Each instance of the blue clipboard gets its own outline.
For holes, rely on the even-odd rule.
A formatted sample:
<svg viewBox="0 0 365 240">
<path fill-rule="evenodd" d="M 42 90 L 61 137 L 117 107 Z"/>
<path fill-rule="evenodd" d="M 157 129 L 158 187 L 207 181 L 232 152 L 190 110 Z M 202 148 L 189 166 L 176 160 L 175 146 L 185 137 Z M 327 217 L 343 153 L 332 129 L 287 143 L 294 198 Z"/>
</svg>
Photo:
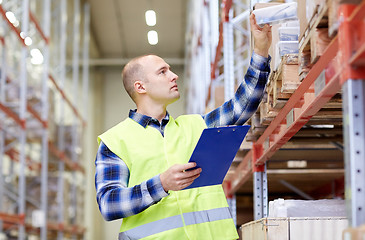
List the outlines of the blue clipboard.
<svg viewBox="0 0 365 240">
<path fill-rule="evenodd" d="M 189 161 L 198 163 L 196 168 L 202 168 L 202 171 L 199 177 L 189 186 L 184 189 L 186 189 L 221 184 L 232 162 L 238 151 L 240 146 L 250 127 L 249 125 L 242 126 L 230 126 L 204 129 Z"/>
</svg>

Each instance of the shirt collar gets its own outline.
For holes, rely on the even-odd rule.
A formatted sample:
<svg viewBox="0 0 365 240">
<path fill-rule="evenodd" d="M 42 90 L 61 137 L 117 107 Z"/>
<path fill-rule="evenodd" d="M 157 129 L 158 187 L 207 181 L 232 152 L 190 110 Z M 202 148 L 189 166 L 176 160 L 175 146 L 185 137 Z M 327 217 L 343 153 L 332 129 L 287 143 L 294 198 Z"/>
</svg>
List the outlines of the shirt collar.
<svg viewBox="0 0 365 240">
<path fill-rule="evenodd" d="M 152 122 L 158 122 L 158 120 L 149 116 L 145 115 L 142 114 L 137 112 L 137 109 L 131 109 L 129 113 L 129 118 L 130 118 L 135 121 L 143 127 L 145 128 Z M 162 119 L 162 125 L 166 125 L 169 120 L 169 114 L 170 113 L 166 112 L 166 116 Z"/>
</svg>

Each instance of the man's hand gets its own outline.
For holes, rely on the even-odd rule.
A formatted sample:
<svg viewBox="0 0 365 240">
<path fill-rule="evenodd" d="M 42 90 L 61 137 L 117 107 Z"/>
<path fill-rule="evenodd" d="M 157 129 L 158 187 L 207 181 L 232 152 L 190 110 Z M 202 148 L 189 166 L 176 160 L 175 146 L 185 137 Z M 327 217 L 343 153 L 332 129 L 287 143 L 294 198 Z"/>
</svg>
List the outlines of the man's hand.
<svg viewBox="0 0 365 240">
<path fill-rule="evenodd" d="M 196 163 L 188 163 L 186 164 L 176 164 L 172 166 L 160 175 L 160 179 L 163 187 L 166 192 L 170 190 L 177 191 L 185 188 L 192 184 L 195 179 L 200 176 L 201 170 L 202 172 L 201 168 L 193 169 L 195 170 L 185 171 L 196 166 Z"/>
<path fill-rule="evenodd" d="M 271 26 L 267 24 L 265 24 L 262 28 L 256 23 L 256 19 L 254 14 L 250 14 L 250 21 L 251 31 L 253 35 L 254 39 L 254 51 L 255 53 L 264 57 L 268 57 L 268 51 L 272 42 L 272 37 Z"/>
</svg>

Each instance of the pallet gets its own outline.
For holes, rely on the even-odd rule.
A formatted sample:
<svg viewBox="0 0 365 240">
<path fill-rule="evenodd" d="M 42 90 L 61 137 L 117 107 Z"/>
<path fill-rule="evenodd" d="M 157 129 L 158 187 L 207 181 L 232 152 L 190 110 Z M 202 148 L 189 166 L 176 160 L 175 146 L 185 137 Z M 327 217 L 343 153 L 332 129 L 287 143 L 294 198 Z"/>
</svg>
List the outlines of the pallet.
<svg viewBox="0 0 365 240">
<path fill-rule="evenodd" d="M 309 121 L 306 125 L 342 125 L 342 100 L 341 93 L 337 93 L 334 97 L 329 100 L 322 109 L 315 114 Z M 280 111 L 282 107 L 284 107 L 289 98 L 290 98 L 291 94 L 287 93 L 286 99 L 275 99 L 277 108 L 276 108 L 269 103 L 274 102 L 273 97 L 274 96 L 269 94 L 271 93 L 267 93 L 267 97 L 262 101 L 259 107 L 259 119 L 260 119 L 259 123 L 261 128 L 260 130 L 264 129 L 268 125 L 273 121 Z M 294 118 L 294 112 L 288 114 L 287 119 L 287 124 L 289 125 L 293 122 Z"/>
<path fill-rule="evenodd" d="M 298 76 L 298 54 L 288 54 L 283 56 L 280 64 L 276 71 L 270 75 L 270 85 L 267 89 L 268 95 L 268 100 L 269 108 L 277 109 L 281 109 L 285 104 L 287 100 L 300 84 Z"/>
<path fill-rule="evenodd" d="M 316 63 L 327 47 L 331 41 L 334 36 L 328 36 L 328 14 L 329 6 L 326 2 L 320 6 L 317 6 L 317 9 L 308 24 L 307 28 L 304 33 L 299 43 L 300 46 L 299 51 L 299 80 L 302 81 L 306 76 L 310 70 L 312 66 Z"/>
<path fill-rule="evenodd" d="M 316 28 L 328 28 L 328 5 L 326 4 L 321 4 L 323 5 L 317 7 L 317 9 L 309 22 L 307 27 L 302 37 L 299 41 L 300 48 L 300 52 L 301 52 L 306 49 L 310 49 L 310 39 L 312 35 L 313 35 Z"/>
<path fill-rule="evenodd" d="M 340 5 L 338 0 L 328 0 L 328 33 L 331 38 L 335 37 L 337 34 L 339 26 L 338 14 L 338 10 Z"/>
<path fill-rule="evenodd" d="M 262 135 L 265 130 L 267 126 L 261 125 L 260 122 L 260 113 L 258 108 L 258 111 L 255 112 L 248 121 L 247 124 L 251 126 L 251 127 L 248 132 L 245 139 L 249 142 L 256 141 Z"/>
</svg>

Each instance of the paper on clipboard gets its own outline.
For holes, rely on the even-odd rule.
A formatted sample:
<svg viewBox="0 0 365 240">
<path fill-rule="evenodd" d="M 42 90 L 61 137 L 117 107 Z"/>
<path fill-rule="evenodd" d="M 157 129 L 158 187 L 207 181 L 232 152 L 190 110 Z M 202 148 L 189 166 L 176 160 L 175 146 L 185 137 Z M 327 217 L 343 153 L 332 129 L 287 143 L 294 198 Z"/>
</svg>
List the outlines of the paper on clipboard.
<svg viewBox="0 0 365 240">
<path fill-rule="evenodd" d="M 221 184 L 240 146 L 250 127 L 248 124 L 243 126 L 230 126 L 204 129 L 200 138 L 193 152 L 189 162 L 196 162 L 198 167 L 202 168 L 202 171 L 199 177 L 189 186 L 184 189 Z"/>
</svg>

